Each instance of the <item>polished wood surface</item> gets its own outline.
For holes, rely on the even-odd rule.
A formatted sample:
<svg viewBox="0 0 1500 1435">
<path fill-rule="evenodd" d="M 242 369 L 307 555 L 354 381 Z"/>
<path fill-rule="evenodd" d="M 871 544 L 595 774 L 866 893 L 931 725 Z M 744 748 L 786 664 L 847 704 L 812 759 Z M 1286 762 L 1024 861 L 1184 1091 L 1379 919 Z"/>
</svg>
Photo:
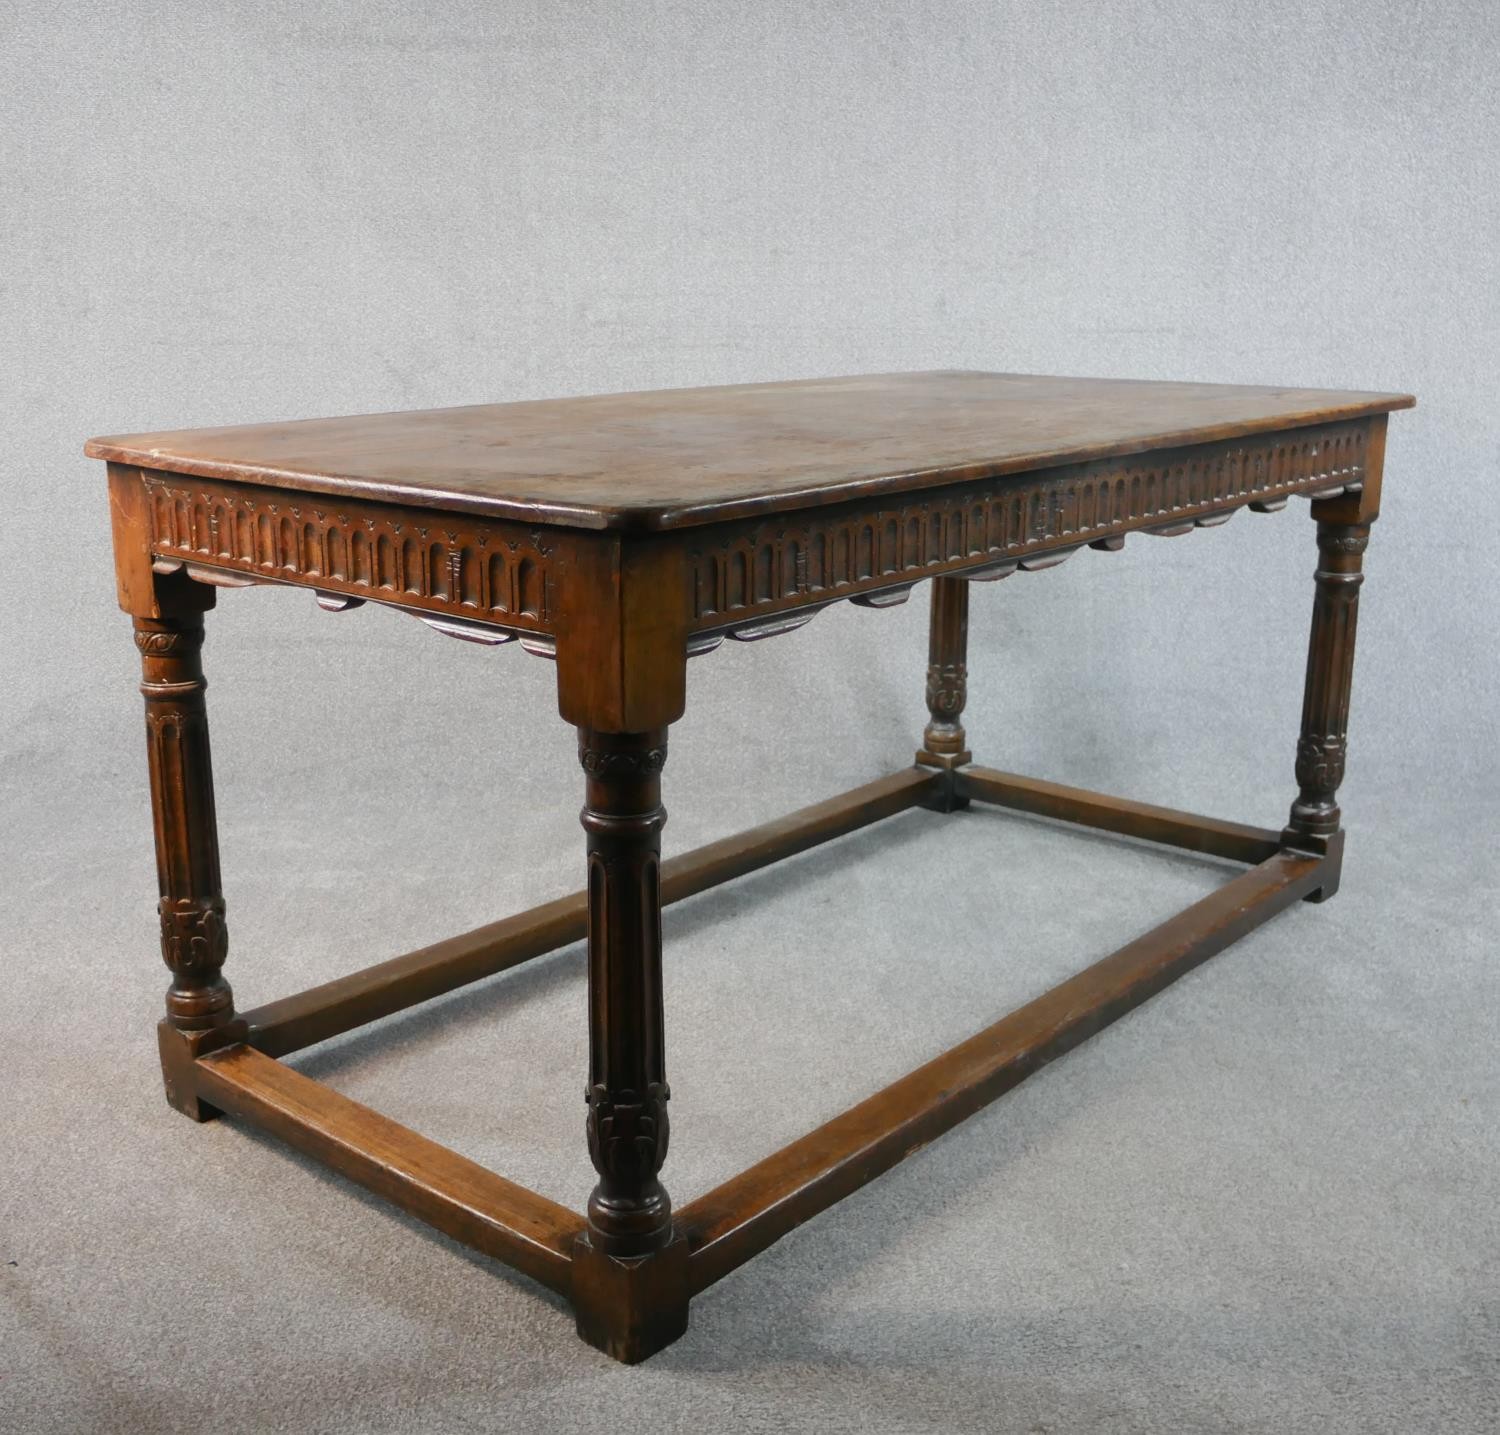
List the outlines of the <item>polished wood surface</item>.
<svg viewBox="0 0 1500 1435">
<path fill-rule="evenodd" d="M 621 529 L 665 529 L 914 491 L 963 481 L 1384 413 L 1414 402 L 1402 394 L 944 371 L 646 392 L 103 437 L 88 441 L 88 455 L 144 468 L 340 497 L 371 497 L 440 510 L 460 510 L 530 523 Z"/>
<path fill-rule="evenodd" d="M 221 880 L 217 825 L 201 651 L 204 640 L 201 605 L 185 599 L 159 617 L 136 617 L 135 640 L 141 661 L 159 888 L 158 910 L 163 958 L 172 974 L 166 1005 L 169 1020 L 182 1030 L 222 1026 L 233 1018 L 232 992 L 221 972 L 229 947 Z M 173 585 L 191 590 L 198 585 Z"/>
<path fill-rule="evenodd" d="M 247 1119 L 472 1248 L 509 1264 L 567 1295 L 572 1245 L 583 1222 L 577 1214 L 492 1172 L 249 1047 L 240 1044 L 205 1055 L 196 1064 L 200 1095 L 221 1110 Z"/>
<path fill-rule="evenodd" d="M 1046 570 L 1081 552 L 1118 550 L 1130 535 L 1177 535 L 1220 526 L 1241 511 L 1274 512 L 1296 496 L 1319 502 L 1362 491 L 1378 481 L 1385 413 L 960 482 L 882 497 L 868 495 L 763 518 L 727 519 L 662 534 L 547 527 L 373 499 L 316 500 L 275 488 L 110 464 L 122 603 L 128 612 L 153 615 L 155 579 L 179 573 L 198 585 L 286 584 L 313 588 L 320 606 L 342 611 L 373 601 L 408 613 L 445 635 L 557 658 L 559 708 L 569 722 L 596 730 L 637 731 L 674 722 L 685 705 L 684 655 L 701 654 L 729 639 L 751 641 L 791 631 L 835 601 L 878 607 L 900 602 L 925 579 L 994 580 Z"/>
<path fill-rule="evenodd" d="M 1253 865 L 1265 860 L 1283 846 L 1281 835 L 1268 829 L 1183 812 L 969 764 L 958 772 L 956 786 L 962 796 L 1042 817 Z"/>
<path fill-rule="evenodd" d="M 971 760 L 961 719 L 967 698 L 967 647 L 969 604 L 969 582 L 954 577 L 940 577 L 933 579 L 929 624 L 929 653 L 925 694 L 929 717 L 916 758 L 917 765 L 939 769 L 943 779 L 928 804 L 941 811 L 953 811 L 967 805 L 968 797 L 957 789 L 954 774 Z"/>
<path fill-rule="evenodd" d="M 940 373 L 644 394 L 94 441 L 89 451 L 107 458 L 119 604 L 132 618 L 144 675 L 161 946 L 172 976 L 158 1036 L 167 1101 L 200 1122 L 225 1113 L 257 1123 L 444 1231 L 564 1293 L 584 1339 L 620 1361 L 641 1361 L 685 1333 L 691 1298 L 740 1263 L 1300 897 L 1320 901 L 1337 891 L 1345 847 L 1338 796 L 1348 739 L 1357 606 L 1365 549 L 1379 509 L 1388 414 L 1405 396 Z M 558 712 L 579 734 L 587 883 L 582 892 L 269 1004 L 238 1012 L 221 970 L 228 949 L 202 671 L 203 617 L 218 592 L 264 583 L 301 587 L 334 612 L 374 601 L 408 613 L 445 635 L 556 660 Z M 908 808 L 954 813 L 972 801 L 1250 865 L 1218 892 L 714 1191 L 674 1209 L 662 1179 L 669 1145 L 661 906 Z M 1319 551 L 1291 816 L 1279 833 L 975 766 L 964 730 L 972 585 L 1105 558 L 1133 535 L 1174 536 L 1220 526 L 1240 512 L 1276 513 L 1295 497 L 1310 500 Z M 838 600 L 877 609 L 903 602 L 918 584 L 930 584 L 925 727 L 913 768 L 664 862 L 662 790 L 670 727 L 686 709 L 688 661 L 725 643 L 787 634 Z M 588 950 L 588 1065 L 581 1124 L 597 1183 L 577 1216 L 350 1101 L 274 1059 L 585 937 Z"/>
<path fill-rule="evenodd" d="M 611 734 L 580 730 L 579 753 L 587 794 L 580 818 L 587 838 L 589 1070 L 586 1090 L 588 1150 L 599 1178 L 588 1204 L 590 1242 L 596 1250 L 619 1256 L 640 1256 L 668 1244 L 672 1237 L 670 1201 L 657 1176 L 667 1152 L 669 1125 L 661 964 L 660 834 L 667 818 L 661 799 L 661 775 L 667 754 L 667 731 Z"/>
</svg>

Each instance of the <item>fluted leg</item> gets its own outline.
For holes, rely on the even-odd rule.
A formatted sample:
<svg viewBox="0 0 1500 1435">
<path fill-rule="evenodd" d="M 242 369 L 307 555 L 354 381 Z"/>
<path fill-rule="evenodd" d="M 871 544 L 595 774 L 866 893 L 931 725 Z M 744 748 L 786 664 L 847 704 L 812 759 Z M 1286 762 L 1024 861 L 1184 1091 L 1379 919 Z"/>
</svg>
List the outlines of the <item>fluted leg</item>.
<svg viewBox="0 0 1500 1435">
<path fill-rule="evenodd" d="M 172 976 L 166 998 L 167 1020 L 181 1030 L 196 1030 L 225 1024 L 233 1018 L 232 993 L 221 973 L 227 948 L 201 650 L 203 635 L 202 621 L 136 618 L 135 639 L 141 655 L 158 875 L 162 954 Z"/>
<path fill-rule="evenodd" d="M 1319 519 L 1317 538 L 1320 559 L 1315 574 L 1316 590 L 1308 652 L 1301 731 L 1294 768 L 1300 792 L 1293 804 L 1283 838 L 1288 845 L 1331 850 L 1341 836 L 1337 791 L 1343 779 L 1360 587 L 1363 581 L 1362 559 L 1369 540 L 1370 523 Z M 1322 901 L 1337 889 L 1337 874 L 1313 899 Z"/>
<path fill-rule="evenodd" d="M 968 622 L 969 582 L 941 576 L 932 581 L 926 697 L 930 718 L 923 735 L 923 745 L 916 755 L 917 764 L 951 771 L 971 761 L 961 720 L 966 700 L 966 665 Z M 968 799 L 956 796 L 951 782 L 934 805 L 948 812 L 968 805 Z"/>
<path fill-rule="evenodd" d="M 588 1227 L 574 1256 L 575 1300 L 581 1335 L 620 1360 L 637 1361 L 678 1337 L 687 1326 L 686 1243 L 674 1233 L 670 1200 L 658 1177 L 668 1147 L 668 1097 L 664 1055 L 659 862 L 664 812 L 660 796 L 661 771 L 666 757 L 666 729 L 630 734 L 606 734 L 580 729 L 580 758 L 586 774 L 586 802 L 581 819 L 587 835 L 589 1060 L 587 1130 L 589 1152 L 599 1179 L 588 1201 Z"/>
<path fill-rule="evenodd" d="M 221 879 L 201 648 L 204 636 L 200 612 L 134 618 L 135 640 L 142 663 L 149 768 L 158 874 L 161 951 L 171 975 L 160 1037 L 168 1101 L 200 1121 L 214 1113 L 198 1102 L 181 1075 L 184 1063 L 204 1047 L 204 1035 L 225 1029 L 234 1020 L 233 993 L 221 973 L 228 947 Z"/>
</svg>

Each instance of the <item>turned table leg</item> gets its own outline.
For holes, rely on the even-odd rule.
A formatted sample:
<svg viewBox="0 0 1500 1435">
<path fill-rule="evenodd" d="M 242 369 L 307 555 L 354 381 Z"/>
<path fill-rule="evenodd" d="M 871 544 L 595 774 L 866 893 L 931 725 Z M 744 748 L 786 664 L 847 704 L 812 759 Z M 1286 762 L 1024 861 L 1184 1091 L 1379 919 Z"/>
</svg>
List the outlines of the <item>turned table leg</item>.
<svg viewBox="0 0 1500 1435">
<path fill-rule="evenodd" d="M 158 1029 L 168 1102 L 196 1120 L 217 1114 L 198 1100 L 186 1075 L 186 1066 L 235 1020 L 232 992 L 221 972 L 228 944 L 221 880 L 201 647 L 204 637 L 201 612 L 191 607 L 176 612 L 163 604 L 160 617 L 134 617 L 135 641 L 141 658 L 158 881 L 162 955 L 172 975 L 166 996 L 166 1017 Z"/>
<path fill-rule="evenodd" d="M 1375 515 L 1374 498 L 1356 494 L 1314 503 L 1319 555 L 1295 773 L 1299 788 L 1282 838 L 1286 846 L 1328 853 L 1330 878 L 1307 899 L 1322 902 L 1338 890 L 1343 837 L 1337 791 L 1343 779 L 1363 556 Z"/>
<path fill-rule="evenodd" d="M 588 1201 L 588 1224 L 574 1254 L 574 1300 L 581 1335 L 619 1360 L 638 1361 L 679 1337 L 687 1323 L 687 1243 L 674 1232 L 670 1200 L 658 1177 L 668 1149 L 668 1087 L 665 1073 L 661 960 L 660 835 L 665 819 L 659 788 L 667 747 L 665 727 L 647 733 L 609 734 L 580 729 L 580 758 L 586 774 L 586 801 L 581 818 L 587 837 L 589 1063 L 586 1124 L 589 1154 L 600 1179 Z"/>
<path fill-rule="evenodd" d="M 949 780 L 930 805 L 943 812 L 969 806 L 969 799 L 958 795 L 952 777 L 955 770 L 971 761 L 961 720 L 966 700 L 966 666 L 969 596 L 969 582 L 961 579 L 940 576 L 932 581 L 926 697 L 930 716 L 916 760 L 917 764 L 947 770 Z"/>
</svg>

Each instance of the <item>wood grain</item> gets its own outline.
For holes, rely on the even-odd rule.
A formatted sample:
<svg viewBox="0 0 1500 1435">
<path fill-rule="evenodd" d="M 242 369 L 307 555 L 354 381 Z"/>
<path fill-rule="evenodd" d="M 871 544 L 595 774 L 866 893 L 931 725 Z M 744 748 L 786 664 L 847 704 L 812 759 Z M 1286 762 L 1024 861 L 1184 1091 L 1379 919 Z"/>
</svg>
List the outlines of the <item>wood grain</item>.
<svg viewBox="0 0 1500 1435">
<path fill-rule="evenodd" d="M 87 442 L 87 455 L 155 470 L 268 484 L 274 487 L 585 528 L 656 529 L 747 517 L 1162 448 L 1220 440 L 1391 411 L 1412 405 L 1409 395 L 944 371 L 646 392 L 102 437 Z"/>
<path fill-rule="evenodd" d="M 1184 812 L 973 765 L 961 769 L 957 775 L 958 790 L 969 798 L 1018 811 L 1236 861 L 1259 864 L 1283 846 L 1279 833 L 1267 829 Z"/>
<path fill-rule="evenodd" d="M 581 1216 L 494 1173 L 247 1046 L 232 1046 L 203 1057 L 195 1065 L 199 1095 L 218 1109 L 249 1120 L 477 1251 L 504 1261 L 564 1295 L 569 1293 L 572 1244 L 583 1225 Z"/>
</svg>

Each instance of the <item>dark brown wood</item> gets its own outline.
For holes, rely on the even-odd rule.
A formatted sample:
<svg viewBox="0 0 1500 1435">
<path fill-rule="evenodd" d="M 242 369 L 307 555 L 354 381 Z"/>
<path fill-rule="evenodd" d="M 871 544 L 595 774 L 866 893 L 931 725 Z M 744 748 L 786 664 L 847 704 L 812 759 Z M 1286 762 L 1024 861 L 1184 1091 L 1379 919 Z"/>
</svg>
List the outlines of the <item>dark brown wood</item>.
<svg viewBox="0 0 1500 1435">
<path fill-rule="evenodd" d="M 1338 830 L 1341 813 L 1335 797 L 1343 776 L 1353 666 L 1362 560 L 1369 539 L 1370 525 L 1322 521 L 1318 525 L 1319 565 L 1315 574 L 1317 587 L 1309 646 L 1301 736 L 1297 750 L 1296 771 L 1300 792 L 1292 807 L 1287 831 L 1290 836 L 1328 837 Z"/>
<path fill-rule="evenodd" d="M 668 1151 L 669 1125 L 661 962 L 660 834 L 667 818 L 661 802 L 661 774 L 667 755 L 667 730 L 663 727 L 635 734 L 579 729 L 579 755 L 586 777 L 586 800 L 581 816 L 587 848 L 589 1064 L 586 1131 L 589 1154 L 599 1179 L 587 1202 L 588 1223 L 575 1245 L 575 1264 L 586 1276 L 579 1289 L 590 1293 L 576 1305 L 579 1335 L 621 1360 L 640 1360 L 682 1333 L 687 1323 L 686 1279 L 665 1280 L 655 1257 L 683 1267 L 684 1254 L 673 1230 L 670 1199 L 658 1176 Z"/>
<path fill-rule="evenodd" d="M 570 573 L 562 597 L 562 638 L 558 647 L 558 705 L 562 717 L 577 727 L 610 732 L 642 732 L 669 725 L 684 713 L 685 702 L 688 618 L 683 599 L 687 588 L 683 553 L 679 544 L 648 540 L 629 545 L 610 538 L 583 543 L 569 555 Z"/>
<path fill-rule="evenodd" d="M 944 812 L 967 806 L 967 797 L 955 787 L 953 772 L 971 760 L 961 719 L 966 701 L 969 582 L 958 578 L 938 577 L 932 581 L 926 696 L 929 717 L 916 758 L 917 765 L 943 770 L 946 779 L 929 804 Z"/>
<path fill-rule="evenodd" d="M 138 471 L 111 463 L 106 467 L 118 604 L 125 613 L 140 617 L 159 617 L 162 613 L 157 600 L 159 578 L 154 568 L 152 523 L 146 487 Z M 213 592 L 209 589 L 203 606 L 212 606 Z"/>
<path fill-rule="evenodd" d="M 972 765 L 960 770 L 957 779 L 959 791 L 969 798 L 1022 812 L 1245 863 L 1261 863 L 1284 845 L 1280 834 L 1270 830 L 1150 805 Z"/>
<path fill-rule="evenodd" d="M 167 1017 L 158 1026 L 158 1044 L 167 1103 L 198 1122 L 219 1114 L 196 1094 L 191 1065 L 204 1052 L 240 1038 L 243 1030 L 234 1015 L 232 991 L 221 973 L 227 946 L 201 652 L 204 613 L 214 607 L 215 591 L 179 573 L 163 575 L 153 570 L 146 494 L 137 474 L 110 464 L 108 478 L 119 604 L 132 618 L 141 666 L 158 883 L 159 948 L 172 975 L 166 998 Z"/>
<path fill-rule="evenodd" d="M 772 513 L 1176 446 L 1368 416 L 1411 405 L 1407 395 L 940 371 L 651 392 L 96 438 L 85 447 L 91 457 L 210 478 L 235 479 L 338 498 L 375 497 L 421 506 L 581 528 L 670 528 Z"/>
<path fill-rule="evenodd" d="M 1318 565 L 1315 571 L 1315 594 L 1306 668 L 1301 729 L 1294 766 L 1300 793 L 1292 806 L 1282 840 L 1288 847 L 1329 852 L 1341 858 L 1339 790 L 1344 774 L 1360 588 L 1363 582 L 1363 561 L 1372 525 L 1379 513 L 1387 420 L 1372 419 L 1367 459 L 1367 480 L 1357 490 L 1314 501 L 1311 512 L 1317 524 Z M 1342 865 L 1337 860 L 1330 864 L 1325 881 L 1309 900 L 1321 902 L 1337 893 Z"/>
<path fill-rule="evenodd" d="M 914 1152 L 1279 911 L 1318 885 L 1321 857 L 1281 851 L 1160 926 L 802 1138 L 681 1209 L 677 1220 L 689 1239 L 691 1287 L 697 1293 L 794 1228 Z"/>
<path fill-rule="evenodd" d="M 190 567 L 208 581 L 286 584 L 311 587 L 326 605 L 336 599 L 380 601 L 423 615 L 441 616 L 490 627 L 500 635 L 527 636 L 553 634 L 570 557 L 557 538 L 525 524 L 416 509 L 394 500 L 345 499 L 332 503 L 267 487 L 113 466 L 120 503 L 138 510 L 156 571 Z"/>
<path fill-rule="evenodd" d="M 572 1299 L 575 1309 L 577 1330 L 584 1340 L 620 1362 L 639 1363 L 679 1338 L 687 1330 L 690 1294 L 687 1239 L 674 1229 L 665 1245 L 643 1256 L 621 1257 L 599 1250 L 587 1232 L 574 1242 Z"/>
<path fill-rule="evenodd" d="M 683 703 L 682 616 L 671 596 L 681 591 L 691 651 L 707 651 L 725 636 L 751 639 L 795 630 L 827 604 L 846 599 L 873 607 L 899 600 L 917 580 L 947 575 L 984 579 L 1054 566 L 1084 547 L 1112 549 L 1133 531 L 1185 530 L 1222 522 L 1242 507 L 1281 507 L 1290 495 L 1329 495 L 1362 486 L 1382 418 L 1347 420 L 1056 467 L 813 507 L 791 517 L 718 522 L 657 537 L 560 528 L 359 498 L 328 502 L 276 488 L 110 465 L 120 514 L 130 513 L 146 550 L 121 575 L 121 585 L 173 569 L 212 584 L 276 583 L 310 587 L 323 607 L 346 608 L 370 599 L 409 612 L 442 633 L 559 657 L 559 705 L 570 722 L 622 730 L 674 720 Z"/>
<path fill-rule="evenodd" d="M 661 969 L 660 892 L 660 833 L 667 817 L 661 802 L 661 772 L 668 748 L 665 728 L 646 733 L 613 734 L 580 730 L 578 751 L 586 776 L 586 800 L 581 819 L 587 836 L 589 1060 L 587 1135 L 589 1152 L 600 1179 L 589 1199 L 589 1237 L 595 1248 L 615 1256 L 639 1256 L 666 1244 L 670 1238 L 670 1201 L 657 1176 L 667 1152 L 669 1127 Z"/>
<path fill-rule="evenodd" d="M 217 1109 L 244 1118 L 480 1253 L 499 1259 L 566 1296 L 570 1291 L 571 1250 L 583 1222 L 574 1212 L 505 1179 L 247 1046 L 234 1045 L 204 1056 L 194 1065 L 198 1093 Z"/>
<path fill-rule="evenodd" d="M 242 1041 L 245 1034 L 243 1023 L 237 1019 L 218 1026 L 198 1029 L 183 1029 L 164 1018 L 157 1025 L 158 1047 L 166 1099 L 170 1106 L 198 1122 L 210 1121 L 221 1114 L 218 1109 L 202 1098 L 196 1076 L 198 1059 L 210 1052 Z"/>
<path fill-rule="evenodd" d="M 797 514 L 721 522 L 677 535 L 688 551 L 692 633 L 770 631 L 839 598 L 873 604 L 921 579 L 944 575 L 988 579 L 1053 567 L 1085 548 L 1115 548 L 1132 532 L 1185 531 L 1221 524 L 1242 508 L 1361 486 L 1374 419 L 1341 422 L 1108 458 L 809 508 Z"/>
<path fill-rule="evenodd" d="M 119 603 L 134 618 L 145 671 L 164 951 L 174 976 L 159 1040 L 169 1100 L 200 1120 L 222 1110 L 246 1115 L 439 1227 L 568 1294 L 583 1337 L 622 1361 L 643 1359 L 686 1329 L 689 1295 L 1300 896 L 1323 898 L 1336 889 L 1343 847 L 1336 796 L 1345 740 L 1360 550 L 1378 508 L 1387 413 L 1412 403 L 1405 395 L 939 373 L 627 395 L 92 440 L 87 452 L 108 460 Z M 386 603 L 453 637 L 556 659 L 558 710 L 578 731 L 586 777 L 587 891 L 237 1017 L 221 972 L 225 942 L 199 644 L 214 590 L 265 583 L 303 587 L 327 610 Z M 660 905 L 913 805 L 952 808 L 974 799 L 1259 865 L 1217 894 L 675 1215 L 660 1179 L 668 1135 L 660 940 Z M 963 729 L 968 582 L 1051 568 L 1077 553 L 1118 548 L 1130 533 L 1181 534 L 1220 524 L 1241 509 L 1269 511 L 1310 498 L 1321 541 L 1296 805 L 1281 835 L 972 767 Z M 662 865 L 660 779 L 668 728 L 685 710 L 687 659 L 723 642 L 791 632 L 834 601 L 888 607 L 932 579 L 927 731 L 914 769 Z M 587 936 L 589 979 L 588 1145 L 599 1178 L 585 1217 L 573 1216 L 281 1066 L 272 1058 Z"/>
<path fill-rule="evenodd" d="M 270 1056 L 280 1057 L 523 963 L 586 937 L 587 889 L 240 1014 L 247 1042 Z M 942 779 L 939 774 L 912 769 L 900 771 L 774 821 L 662 861 L 660 898 L 665 906 L 918 805 Z"/>
<path fill-rule="evenodd" d="M 583 938 L 586 928 L 586 895 L 580 892 L 368 967 L 242 1013 L 248 1043 L 271 1057 L 284 1056 L 542 956 Z"/>
<path fill-rule="evenodd" d="M 166 998 L 167 1020 L 185 1032 L 226 1025 L 234 1019 L 232 992 L 222 974 L 228 943 L 221 879 L 201 648 L 203 642 L 202 609 L 187 590 L 159 598 L 161 617 L 135 617 L 135 642 L 140 654 L 159 889 L 158 907 L 162 955 L 172 975 Z"/>
</svg>

